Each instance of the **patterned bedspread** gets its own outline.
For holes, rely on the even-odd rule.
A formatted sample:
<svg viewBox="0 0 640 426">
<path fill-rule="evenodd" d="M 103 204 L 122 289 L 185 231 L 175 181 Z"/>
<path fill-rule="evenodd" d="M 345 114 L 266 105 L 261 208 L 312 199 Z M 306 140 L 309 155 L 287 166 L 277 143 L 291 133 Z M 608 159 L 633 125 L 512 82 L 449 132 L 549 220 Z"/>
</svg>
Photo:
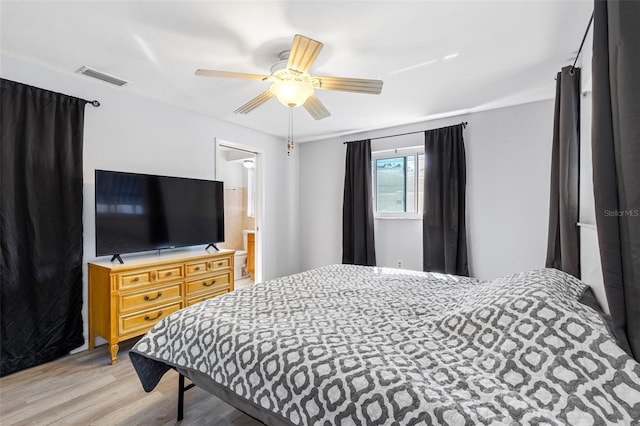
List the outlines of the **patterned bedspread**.
<svg viewBox="0 0 640 426">
<path fill-rule="evenodd" d="M 577 301 L 587 285 L 553 268 L 526 272 L 486 282 L 455 276 L 401 270 L 344 265 L 333 265 L 273 280 L 180 310 L 156 325 L 131 351 L 131 357 L 145 389 L 150 392 L 164 372 L 153 368 L 162 365 L 198 372 L 255 406 L 294 425 L 491 424 L 632 424 L 640 422 L 640 366 L 616 345 L 597 313 Z"/>
</svg>

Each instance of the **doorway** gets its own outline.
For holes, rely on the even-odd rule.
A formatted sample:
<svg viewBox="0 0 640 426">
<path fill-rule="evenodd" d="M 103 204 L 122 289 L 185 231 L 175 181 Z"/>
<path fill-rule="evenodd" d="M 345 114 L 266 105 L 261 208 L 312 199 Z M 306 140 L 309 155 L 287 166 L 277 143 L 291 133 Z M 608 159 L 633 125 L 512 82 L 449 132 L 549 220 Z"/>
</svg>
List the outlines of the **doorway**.
<svg viewBox="0 0 640 426">
<path fill-rule="evenodd" d="M 216 179 L 224 182 L 225 222 L 225 242 L 217 245 L 221 248 L 236 250 L 234 261 L 234 287 L 237 289 L 249 287 L 262 279 L 261 266 L 261 248 L 259 234 L 261 219 L 261 202 L 262 198 L 261 183 L 261 153 L 253 148 L 226 141 L 216 139 Z"/>
</svg>

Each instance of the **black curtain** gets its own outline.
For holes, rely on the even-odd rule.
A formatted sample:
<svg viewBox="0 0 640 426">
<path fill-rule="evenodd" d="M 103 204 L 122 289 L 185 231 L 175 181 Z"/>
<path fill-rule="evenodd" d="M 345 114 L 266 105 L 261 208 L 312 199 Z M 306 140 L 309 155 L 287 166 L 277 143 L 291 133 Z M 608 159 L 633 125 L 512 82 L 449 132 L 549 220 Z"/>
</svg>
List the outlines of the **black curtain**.
<svg viewBox="0 0 640 426">
<path fill-rule="evenodd" d="M 82 146 L 85 101 L 0 78 L 0 126 L 2 158 L 0 212 L 0 271 L 1 275 L 0 296 L 0 376 L 5 375 L 52 360 L 83 344 L 82 297 Z"/>
<path fill-rule="evenodd" d="M 372 192 L 371 159 L 371 140 L 348 142 L 346 153 L 343 207 L 343 247 L 342 260 L 343 264 L 351 264 L 376 266 L 374 235 L 374 226 Z"/>
<path fill-rule="evenodd" d="M 615 333 L 621 346 L 640 361 L 640 1 L 595 1 L 594 12 L 593 61 L 593 102 L 592 147 L 594 190 L 598 236 L 605 288 Z"/>
<path fill-rule="evenodd" d="M 466 184 L 466 161 L 463 134 L 463 124 L 425 131 L 424 215 L 423 220 L 423 270 L 446 273 L 469 276 L 467 252 L 465 210 Z"/>
<path fill-rule="evenodd" d="M 577 224 L 579 217 L 579 155 L 580 101 L 580 69 L 570 66 L 566 66 L 556 75 L 556 92 L 553 137 L 548 238 L 548 244 L 546 260 L 546 267 L 558 269 L 580 278 L 580 253 L 579 230 Z"/>
</svg>

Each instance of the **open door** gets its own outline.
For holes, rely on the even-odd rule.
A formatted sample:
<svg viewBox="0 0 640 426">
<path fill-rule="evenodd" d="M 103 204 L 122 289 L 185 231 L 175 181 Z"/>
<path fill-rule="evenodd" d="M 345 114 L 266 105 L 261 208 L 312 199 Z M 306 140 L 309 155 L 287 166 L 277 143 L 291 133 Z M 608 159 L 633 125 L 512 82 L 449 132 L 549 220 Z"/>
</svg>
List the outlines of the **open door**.
<svg viewBox="0 0 640 426">
<path fill-rule="evenodd" d="M 263 193 L 262 186 L 262 175 L 261 152 L 255 148 L 227 141 L 216 139 L 216 148 L 215 169 L 216 179 L 224 182 L 225 210 L 225 242 L 217 245 L 221 248 L 236 250 L 234 276 L 236 289 L 250 286 L 262 280 L 262 251 L 260 234 Z"/>
</svg>

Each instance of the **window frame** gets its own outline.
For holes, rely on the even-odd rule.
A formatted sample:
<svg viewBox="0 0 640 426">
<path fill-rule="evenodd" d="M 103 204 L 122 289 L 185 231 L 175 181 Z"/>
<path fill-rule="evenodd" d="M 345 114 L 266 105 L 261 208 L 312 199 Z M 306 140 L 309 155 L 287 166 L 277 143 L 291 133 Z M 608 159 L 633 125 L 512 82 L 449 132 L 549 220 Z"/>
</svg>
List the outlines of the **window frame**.
<svg viewBox="0 0 640 426">
<path fill-rule="evenodd" d="M 424 154 L 424 146 L 413 146 L 400 148 L 375 151 L 371 153 L 372 171 L 372 191 L 374 219 L 408 219 L 415 220 L 423 218 L 423 213 L 420 212 L 419 203 L 420 197 L 418 196 L 419 190 L 419 156 Z M 414 211 L 410 212 L 378 212 L 377 207 L 377 161 L 379 160 L 403 157 L 410 157 L 414 157 L 415 170 L 413 179 L 415 192 L 414 201 Z M 406 177 L 406 167 L 405 170 L 405 211 L 406 209 L 406 188 L 407 184 Z"/>
</svg>

